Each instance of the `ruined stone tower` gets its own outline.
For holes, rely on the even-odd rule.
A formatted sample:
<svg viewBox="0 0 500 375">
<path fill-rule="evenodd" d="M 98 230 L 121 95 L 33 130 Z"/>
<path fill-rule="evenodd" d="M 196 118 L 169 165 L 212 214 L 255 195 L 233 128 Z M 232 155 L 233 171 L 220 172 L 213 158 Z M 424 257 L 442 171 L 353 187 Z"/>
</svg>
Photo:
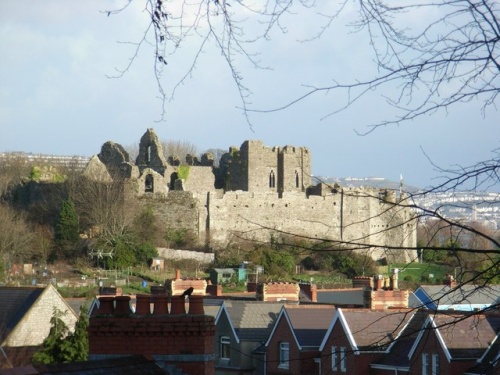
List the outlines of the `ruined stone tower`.
<svg viewBox="0 0 500 375">
<path fill-rule="evenodd" d="M 234 191 L 239 190 L 254 192 L 304 192 L 307 187 L 311 184 L 311 160 L 309 150 L 304 147 L 300 147 L 286 146 L 282 148 L 278 147 L 268 148 L 260 141 L 245 141 L 241 146 L 239 150 L 235 148 L 231 148 L 229 153 L 230 159 L 226 160 L 227 166 L 226 182 L 225 189 Z"/>
</svg>

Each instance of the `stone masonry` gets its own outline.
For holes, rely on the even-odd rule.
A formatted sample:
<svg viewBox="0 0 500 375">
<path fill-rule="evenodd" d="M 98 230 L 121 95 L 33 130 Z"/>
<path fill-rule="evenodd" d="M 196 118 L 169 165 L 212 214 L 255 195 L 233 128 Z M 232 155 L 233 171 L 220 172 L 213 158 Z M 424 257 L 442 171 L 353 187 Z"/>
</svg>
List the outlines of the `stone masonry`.
<svg viewBox="0 0 500 375">
<path fill-rule="evenodd" d="M 314 240 L 326 239 L 346 248 L 365 249 L 374 259 L 387 258 L 391 261 L 406 262 L 416 258 L 416 240 L 416 225 L 411 209 L 398 204 L 402 197 L 397 197 L 396 192 L 371 188 L 352 188 L 320 184 L 311 186 L 311 154 L 307 148 L 290 146 L 266 148 L 261 141 L 245 141 L 240 148 L 232 147 L 222 156 L 218 167 L 214 167 L 212 154 L 203 154 L 200 160 L 190 155 L 184 164 L 175 156 L 164 158 L 159 140 L 153 129 L 148 129 L 141 139 L 139 154 L 134 165 L 123 147 L 112 142 L 106 142 L 97 158 L 92 158 L 83 175 L 97 180 L 120 179 L 134 187 L 135 193 L 140 201 L 152 207 L 165 228 L 187 229 L 196 235 L 200 243 L 216 248 L 238 240 L 268 240 L 272 237 L 298 236 Z"/>
</svg>

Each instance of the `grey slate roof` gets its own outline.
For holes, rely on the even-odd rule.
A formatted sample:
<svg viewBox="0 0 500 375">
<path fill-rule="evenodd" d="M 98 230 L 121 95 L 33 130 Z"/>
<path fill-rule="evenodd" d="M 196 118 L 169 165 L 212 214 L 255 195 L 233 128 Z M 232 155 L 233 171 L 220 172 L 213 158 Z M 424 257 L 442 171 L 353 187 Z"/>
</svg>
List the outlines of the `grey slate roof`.
<svg viewBox="0 0 500 375">
<path fill-rule="evenodd" d="M 0 342 L 4 340 L 12 329 L 17 325 L 36 300 L 40 297 L 44 290 L 44 288 L 29 287 L 0 287 Z"/>
<path fill-rule="evenodd" d="M 470 358 L 480 358 L 496 337 L 500 332 L 500 316 L 491 314 L 468 315 L 466 314 L 436 314 L 431 316 L 450 354 L 453 359 Z"/>
<path fill-rule="evenodd" d="M 379 360 L 373 363 L 375 365 L 380 364 L 380 365 L 397 367 L 399 368 L 403 367 L 410 368 L 410 361 L 408 356 L 416 339 L 420 332 L 427 317 L 427 313 L 424 311 L 417 311 L 412 317 L 394 344 L 390 349 L 390 352 L 386 355 L 382 356 Z"/>
<path fill-rule="evenodd" d="M 267 340 L 284 302 L 271 302 L 251 301 L 225 300 L 225 304 L 236 333 L 240 340 L 259 341 L 263 341 Z"/>
<path fill-rule="evenodd" d="M 286 313 L 288 316 L 299 345 L 309 347 L 320 347 L 326 332 L 331 323 L 336 311 L 336 310 L 333 306 L 329 306 L 301 305 L 303 306 L 286 307 Z"/>
<path fill-rule="evenodd" d="M 490 305 L 500 302 L 500 285 L 494 285 L 480 286 L 468 284 L 464 284 L 454 288 L 450 288 L 449 286 L 437 285 L 422 285 L 419 289 L 423 291 L 438 305 Z M 409 306 L 412 307 L 421 307 L 419 306 Z M 421 306 L 422 302 L 418 301 Z"/>
<path fill-rule="evenodd" d="M 341 309 L 342 313 L 351 333 L 357 348 L 361 350 L 385 350 L 403 330 L 408 322 L 416 312 L 412 309 L 377 310 L 363 309 Z"/>
<path fill-rule="evenodd" d="M 359 288 L 350 288 L 346 289 L 323 290 L 319 289 L 317 291 L 317 303 L 327 303 L 346 306 L 347 305 L 364 306 L 363 289 Z"/>
</svg>

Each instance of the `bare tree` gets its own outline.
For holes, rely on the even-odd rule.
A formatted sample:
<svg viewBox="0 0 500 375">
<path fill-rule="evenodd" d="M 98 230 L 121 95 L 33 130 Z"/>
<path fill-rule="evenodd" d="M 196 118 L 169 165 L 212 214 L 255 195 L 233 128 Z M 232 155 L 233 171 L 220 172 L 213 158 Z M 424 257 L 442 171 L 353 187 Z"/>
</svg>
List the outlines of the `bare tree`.
<svg viewBox="0 0 500 375">
<path fill-rule="evenodd" d="M 197 146 L 187 141 L 161 141 L 164 156 L 167 161 L 169 157 L 178 157 L 181 163 L 185 163 L 187 155 L 198 156 L 199 152 Z"/>
<path fill-rule="evenodd" d="M 80 216 L 80 225 L 83 229 L 93 231 L 100 237 L 110 241 L 123 235 L 130 226 L 137 211 L 134 208 L 133 200 L 128 199 L 130 193 L 127 189 L 127 186 L 121 182 L 104 182 L 94 181 L 81 177 L 75 187 L 70 193 Z"/>
<path fill-rule="evenodd" d="M 145 7 L 150 17 L 149 26 L 137 45 L 136 54 L 148 40 L 155 46 L 154 70 L 164 105 L 167 97 L 161 81 L 162 73 L 180 46 L 194 34 L 201 35 L 199 49 L 185 75 L 176 80 L 181 83 L 192 73 L 200 53 L 211 43 L 219 49 L 232 75 L 240 96 L 243 110 L 247 120 L 252 112 L 267 112 L 282 111 L 305 99 L 324 93 L 336 92 L 344 95 L 344 102 L 334 102 L 325 112 L 323 116 L 332 116 L 380 93 L 391 110 L 389 117 L 373 119 L 360 134 L 367 134 L 382 126 L 401 124 L 430 114 L 452 111 L 459 106 L 479 101 L 483 115 L 497 104 L 500 85 L 500 4 L 492 0 L 427 0 L 411 2 L 371 0 L 341 1 L 337 8 L 322 14 L 323 24 L 319 24 L 316 37 L 320 37 L 344 14 L 354 14 L 349 23 L 357 31 L 364 34 L 373 50 L 374 74 L 366 78 L 358 77 L 351 81 L 344 81 L 344 77 L 325 77 L 325 85 L 311 85 L 306 82 L 302 94 L 281 104 L 270 104 L 269 108 L 254 108 L 250 103 L 251 88 L 244 85 L 240 68 L 241 57 L 258 67 L 259 63 L 251 47 L 257 40 L 270 38 L 273 31 L 287 32 L 281 21 L 286 17 L 301 14 L 300 9 L 313 8 L 320 4 L 313 1 L 274 0 L 261 2 L 206 0 L 169 2 L 160 0 L 145 0 Z M 439 192 L 454 193 L 458 191 L 487 191 L 500 186 L 500 157 L 497 149 L 489 160 L 480 160 L 470 165 L 447 168 L 436 167 L 443 177 L 434 187 L 401 200 L 396 204 L 414 209 L 418 220 L 433 218 L 440 220 L 437 230 L 422 238 L 418 247 L 424 251 L 445 252 L 460 265 L 476 271 L 463 274 L 458 285 L 449 292 L 460 290 L 461 285 L 469 283 L 482 287 L 493 281 L 500 267 L 498 232 L 487 230 L 473 223 L 451 220 L 443 211 L 448 202 L 431 209 L 419 206 L 413 199 Z M 352 242 L 333 241 L 330 247 L 324 245 L 321 251 L 331 251 L 347 246 L 352 250 L 365 249 L 372 246 L 368 237 Z M 248 28 L 247 19 L 261 25 L 260 29 Z M 457 246 L 464 237 L 470 240 L 462 246 Z M 194 16 L 188 17 L 188 10 L 195 9 Z M 500 195 L 491 202 L 500 203 Z M 312 247 L 303 251 L 318 251 Z M 408 22 L 417 18 L 419 22 Z"/>
<path fill-rule="evenodd" d="M 0 260 L 3 264 L 10 262 L 23 262 L 28 260 L 35 254 L 34 247 L 35 243 L 34 240 L 35 238 L 29 224 L 22 213 L 12 209 L 6 205 L 0 203 Z"/>
<path fill-rule="evenodd" d="M 332 102 L 335 110 L 325 115 L 331 115 L 368 96 L 377 95 L 382 91 L 388 105 L 392 106 L 393 117 L 378 120 L 370 125 L 369 131 L 378 126 L 399 123 L 441 110 L 446 111 L 461 103 L 479 100 L 483 103 L 483 111 L 495 104 L 499 90 L 499 75 L 500 69 L 498 41 L 500 37 L 499 16 L 500 8 L 497 2 L 490 0 L 451 0 L 407 2 L 373 0 L 353 2 L 345 0 L 334 6 L 323 7 L 318 3 L 311 1 L 276 0 L 263 2 L 206 0 L 184 1 L 143 0 L 145 10 L 149 16 L 149 24 L 136 46 L 135 54 L 127 67 L 119 72 L 123 75 L 134 62 L 134 58 L 147 43 L 153 44 L 155 52 L 154 69 L 160 93 L 166 99 L 162 78 L 169 62 L 182 45 L 198 36 L 199 48 L 184 76 L 170 79 L 181 83 L 192 74 L 201 52 L 212 46 L 220 51 L 239 91 L 243 109 L 247 116 L 250 110 L 263 112 L 282 110 L 308 97 L 322 92 L 339 91 L 345 92 L 345 102 L 339 106 Z M 313 9 L 318 11 L 318 28 L 313 38 L 322 36 L 342 16 L 347 15 L 347 23 L 359 32 L 365 32 L 367 42 L 373 49 L 378 74 L 363 80 L 358 77 L 352 82 L 344 82 L 338 77 L 325 77 L 326 86 L 313 86 L 306 82 L 303 94 L 273 108 L 265 109 L 252 108 L 249 98 L 252 89 L 243 84 L 243 74 L 239 68 L 244 58 L 256 67 L 261 67 L 253 47 L 256 41 L 270 39 L 274 32 L 287 33 L 285 18 L 294 16 L 300 17 L 301 13 Z M 107 11 L 108 15 L 119 13 L 125 8 Z M 425 22 L 412 22 L 410 26 L 408 20 L 422 20 L 423 15 Z M 312 38 L 305 34 L 303 40 Z"/>
</svg>

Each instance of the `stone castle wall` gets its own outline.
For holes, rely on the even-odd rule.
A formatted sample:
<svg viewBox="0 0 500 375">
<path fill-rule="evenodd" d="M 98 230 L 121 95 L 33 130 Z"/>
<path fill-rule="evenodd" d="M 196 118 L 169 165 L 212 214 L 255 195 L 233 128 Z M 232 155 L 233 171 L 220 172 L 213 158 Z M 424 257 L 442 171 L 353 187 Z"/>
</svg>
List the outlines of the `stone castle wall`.
<svg viewBox="0 0 500 375">
<path fill-rule="evenodd" d="M 405 248 L 415 246 L 415 230 L 406 211 L 390 203 L 381 203 L 377 197 L 366 193 L 366 189 L 353 189 L 326 196 L 310 196 L 306 198 L 302 193 L 284 193 L 281 197 L 274 193 L 227 192 L 222 196 L 210 193 L 208 203 L 209 227 L 209 237 L 213 244 L 224 245 L 229 241 L 233 241 L 238 239 L 268 241 L 272 235 L 276 237 L 285 236 L 298 236 L 309 239 L 324 239 L 351 243 L 352 248 L 371 248 L 372 256 L 377 259 L 387 256 L 387 247 Z M 410 252 L 399 251 L 390 252 L 392 257 L 405 261 L 417 255 Z"/>
<path fill-rule="evenodd" d="M 175 163 L 165 162 L 157 136 L 151 128 L 141 138 L 139 155 L 135 167 L 121 146 L 108 142 L 104 145 L 98 160 L 93 159 L 88 168 L 95 168 L 95 174 L 102 174 L 103 168 L 99 163 L 103 163 L 111 176 L 122 176 L 127 170 L 139 170 L 139 174 L 131 174 L 124 180 L 136 186 L 135 190 L 141 203 L 152 207 L 163 228 L 186 229 L 196 235 L 200 243 L 215 247 L 226 246 L 230 241 L 245 240 L 267 241 L 273 236 L 301 236 L 308 239 L 326 239 L 336 241 L 351 248 L 370 250 L 375 259 L 387 257 L 387 248 L 394 249 L 392 256 L 403 262 L 416 255 L 400 248 L 416 248 L 416 232 L 410 209 L 398 206 L 395 192 L 368 188 L 342 188 L 337 185 L 332 187 L 322 184 L 311 187 L 311 156 L 308 148 L 291 146 L 277 147 L 267 147 L 260 141 L 245 141 L 240 148 L 232 147 L 221 159 L 219 167 L 215 168 L 205 155 L 206 163 L 196 162 L 192 156 L 184 165 L 174 158 Z M 86 176 L 91 176 L 93 171 L 85 170 Z"/>
</svg>

